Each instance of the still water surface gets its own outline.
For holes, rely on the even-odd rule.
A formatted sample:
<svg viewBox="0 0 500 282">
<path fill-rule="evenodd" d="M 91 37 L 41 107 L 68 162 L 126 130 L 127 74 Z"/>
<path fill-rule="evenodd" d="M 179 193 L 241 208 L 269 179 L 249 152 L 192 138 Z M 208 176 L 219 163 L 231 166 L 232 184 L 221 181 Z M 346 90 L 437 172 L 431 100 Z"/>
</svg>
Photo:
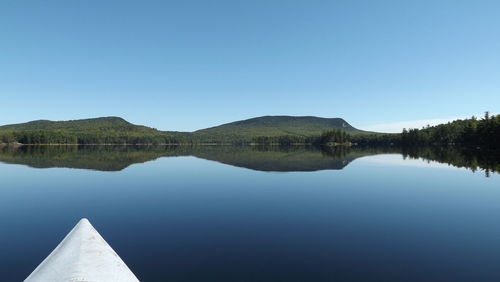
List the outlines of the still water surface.
<svg viewBox="0 0 500 282">
<path fill-rule="evenodd" d="M 276 149 L 222 148 L 70 148 L 38 148 L 0 149 L 0 281 L 22 281 L 52 250 L 80 218 L 87 217 L 141 281 L 500 281 L 500 176 L 493 171 L 485 178 L 485 172 L 456 167 L 446 163 L 406 157 L 396 149 L 335 151 L 325 152 L 305 148 L 281 150 Z M 465 162 L 460 160 L 454 164 L 460 166 Z"/>
</svg>

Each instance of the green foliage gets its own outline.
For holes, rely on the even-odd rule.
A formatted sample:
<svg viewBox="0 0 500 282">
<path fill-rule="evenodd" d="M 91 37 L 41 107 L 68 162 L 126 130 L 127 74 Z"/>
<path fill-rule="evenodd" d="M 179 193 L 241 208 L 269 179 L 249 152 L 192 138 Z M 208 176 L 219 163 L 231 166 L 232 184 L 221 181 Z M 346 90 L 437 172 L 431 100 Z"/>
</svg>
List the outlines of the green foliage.
<svg viewBox="0 0 500 282">
<path fill-rule="evenodd" d="M 215 143 L 243 143 L 278 144 L 309 143 L 314 136 L 318 136 L 325 131 L 336 129 L 341 129 L 352 134 L 356 134 L 369 133 L 357 129 L 353 127 L 344 120 L 340 118 L 324 118 L 305 116 L 307 117 L 279 116 L 266 116 L 240 121 L 234 122 L 193 132 L 193 138 Z"/>
<path fill-rule="evenodd" d="M 16 142 L 16 138 L 12 132 L 2 132 L 4 133 L 0 133 L 0 143 L 2 143 L 7 144 Z"/>
<path fill-rule="evenodd" d="M 165 144 L 169 145 L 176 144 L 277 144 L 282 145 L 305 144 L 314 142 L 318 135 L 324 131 L 336 128 L 355 134 L 364 132 L 354 128 L 342 119 L 335 118 L 331 119 L 312 117 L 267 116 L 227 124 L 212 128 L 191 132 L 175 132 L 161 131 L 151 128 L 132 124 L 118 117 L 111 117 L 57 122 L 42 120 L 19 124 L 0 126 L 0 136 L 8 136 L 10 137 L 1 137 L 10 142 L 15 141 L 25 144 L 154 144 Z"/>
<path fill-rule="evenodd" d="M 283 146 L 305 144 L 330 145 L 351 143 L 363 146 L 384 145 L 398 145 L 409 146 L 458 144 L 470 147 L 498 148 L 500 137 L 500 115 L 491 115 L 487 113 L 483 119 L 479 120 L 475 118 L 459 120 L 446 124 L 420 129 L 403 130 L 402 134 L 385 134 L 361 131 L 351 126 L 341 118 L 329 119 L 313 117 L 269 116 L 250 119 L 226 124 L 220 126 L 192 132 L 182 132 L 160 131 L 149 127 L 132 124 L 118 117 L 111 117 L 57 122 L 42 120 L 19 124 L 0 126 L 0 143 L 45 144 L 121 144 L 144 145 L 208 144 L 228 144 L 279 145 Z"/>
<path fill-rule="evenodd" d="M 118 117 L 106 117 L 104 118 L 89 119 L 69 121 L 35 121 L 22 124 L 7 125 L 0 127 L 0 138 L 11 141 L 6 143 L 18 142 L 24 144 L 171 144 L 188 143 L 192 141 L 188 133 L 159 131 L 155 129 L 143 126 L 134 125 Z"/>
<path fill-rule="evenodd" d="M 351 139 L 350 135 L 343 130 L 338 129 L 334 129 L 332 130 L 326 131 L 322 133 L 316 141 L 319 145 L 328 145 L 343 144 L 350 143 Z"/>
<path fill-rule="evenodd" d="M 289 135 L 285 135 L 283 136 L 273 136 L 275 137 L 264 136 L 254 137 L 251 142 L 251 144 L 260 145 L 277 145 L 281 146 L 300 145 L 309 144 L 313 142 L 314 138 L 310 137 L 298 136 Z"/>
<path fill-rule="evenodd" d="M 373 134 L 362 134 L 353 136 L 352 143 L 362 146 L 386 146 L 399 145 L 401 140 L 401 134 L 381 133 L 375 133 Z"/>
<path fill-rule="evenodd" d="M 479 120 L 474 117 L 463 120 L 457 120 L 449 123 L 421 129 L 412 129 L 408 130 L 404 129 L 401 135 L 401 143 L 406 146 L 427 145 L 452 145 L 456 144 L 468 147 L 482 147 L 494 149 L 499 149 L 500 141 L 500 115 L 492 116 L 486 111 L 484 118 Z"/>
</svg>

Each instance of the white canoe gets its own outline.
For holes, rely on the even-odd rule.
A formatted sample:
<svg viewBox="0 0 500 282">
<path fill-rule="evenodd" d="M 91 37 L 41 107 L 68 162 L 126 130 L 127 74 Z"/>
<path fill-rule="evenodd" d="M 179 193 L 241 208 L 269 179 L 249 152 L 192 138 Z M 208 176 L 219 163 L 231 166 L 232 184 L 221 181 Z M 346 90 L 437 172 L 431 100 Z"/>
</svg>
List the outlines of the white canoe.
<svg viewBox="0 0 500 282">
<path fill-rule="evenodd" d="M 117 254 L 94 228 L 86 218 L 80 220 L 77 224 L 56 248 L 52 252 L 31 274 L 25 281 L 32 282 L 44 282 L 89 281 L 102 282 L 107 281 L 120 282 L 139 281 L 136 277 Z"/>
</svg>

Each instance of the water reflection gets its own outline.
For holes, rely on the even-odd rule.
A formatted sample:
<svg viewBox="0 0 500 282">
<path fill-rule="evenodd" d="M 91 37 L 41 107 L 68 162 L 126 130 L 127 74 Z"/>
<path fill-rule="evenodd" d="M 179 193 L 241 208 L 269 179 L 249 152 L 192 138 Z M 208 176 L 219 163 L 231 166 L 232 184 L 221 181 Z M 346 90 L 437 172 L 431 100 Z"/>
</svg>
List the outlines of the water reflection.
<svg viewBox="0 0 500 282">
<path fill-rule="evenodd" d="M 500 216 L 500 177 L 485 178 L 462 169 L 441 169 L 449 163 L 474 169 L 494 170 L 498 158 L 483 154 L 438 148 L 403 150 L 396 148 L 326 148 L 322 150 L 309 147 L 278 148 L 274 147 L 169 147 L 97 146 L 83 147 L 46 146 L 40 147 L 0 148 L 0 161 L 17 165 L 1 164 L 0 214 L 1 232 L 0 273 L 1 281 L 22 281 L 52 250 L 78 219 L 87 216 L 142 281 L 338 281 L 500 281 L 500 272 L 496 262 L 500 261 L 500 227 L 497 223 Z M 324 170 L 320 172 L 264 173 L 255 171 L 301 171 Z M 26 167 L 68 167 L 81 169 L 30 169 Z M 96 172 L 88 169 L 122 172 L 118 173 Z M 146 162 L 126 169 L 130 164 Z M 195 156 L 178 158 L 173 156 Z"/>
<path fill-rule="evenodd" d="M 404 158 L 431 160 L 469 169 L 473 171 L 484 170 L 487 177 L 492 172 L 500 172 L 500 155 L 496 152 L 486 152 L 479 150 L 468 150 L 452 147 L 399 148 L 395 147 L 362 148 L 356 147 L 334 147 L 320 148 L 303 146 L 287 147 L 271 147 L 249 146 L 242 147 L 232 146 L 178 146 L 24 146 L 20 147 L 4 147 L 0 149 L 0 162 L 25 165 L 36 168 L 44 168 L 59 167 L 85 169 L 104 171 L 120 171 L 133 164 L 151 161 L 161 157 L 192 156 L 225 164 L 260 171 L 276 171 L 281 172 L 304 171 L 335 170 L 342 169 L 357 158 L 373 155 L 391 153 L 402 154 Z"/>
<path fill-rule="evenodd" d="M 470 149 L 458 147 L 442 147 L 436 146 L 434 147 L 416 147 L 402 148 L 401 152 L 404 158 L 419 159 L 431 160 L 452 165 L 456 167 L 469 169 L 474 172 L 480 170 L 484 171 L 486 177 L 489 177 L 491 172 L 500 173 L 500 151 L 485 151 L 478 148 L 476 149 Z"/>
</svg>

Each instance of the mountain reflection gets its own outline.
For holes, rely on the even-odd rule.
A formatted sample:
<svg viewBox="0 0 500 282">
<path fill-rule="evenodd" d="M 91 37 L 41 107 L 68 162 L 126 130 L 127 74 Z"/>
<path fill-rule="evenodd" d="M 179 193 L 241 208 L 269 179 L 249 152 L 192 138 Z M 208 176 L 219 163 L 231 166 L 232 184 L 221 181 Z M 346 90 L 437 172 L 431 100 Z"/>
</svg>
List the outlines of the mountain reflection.
<svg viewBox="0 0 500 282">
<path fill-rule="evenodd" d="M 161 157 L 192 156 L 225 164 L 260 171 L 290 172 L 300 171 L 338 170 L 342 169 L 355 159 L 366 156 L 379 154 L 394 153 L 402 154 L 404 158 L 421 158 L 450 164 L 457 167 L 464 167 L 474 171 L 483 169 L 488 177 L 491 172 L 500 172 L 499 155 L 495 152 L 483 152 L 479 150 L 464 150 L 457 148 L 444 148 L 440 147 L 424 148 L 406 148 L 388 147 L 378 148 L 334 147 L 322 148 L 297 146 L 293 147 L 226 146 L 85 146 L 24 146 L 16 148 L 10 147 L 0 148 L 0 162 L 25 165 L 36 168 L 45 168 L 58 167 L 84 169 L 104 171 L 120 171 L 133 164 L 151 161 Z"/>
</svg>

